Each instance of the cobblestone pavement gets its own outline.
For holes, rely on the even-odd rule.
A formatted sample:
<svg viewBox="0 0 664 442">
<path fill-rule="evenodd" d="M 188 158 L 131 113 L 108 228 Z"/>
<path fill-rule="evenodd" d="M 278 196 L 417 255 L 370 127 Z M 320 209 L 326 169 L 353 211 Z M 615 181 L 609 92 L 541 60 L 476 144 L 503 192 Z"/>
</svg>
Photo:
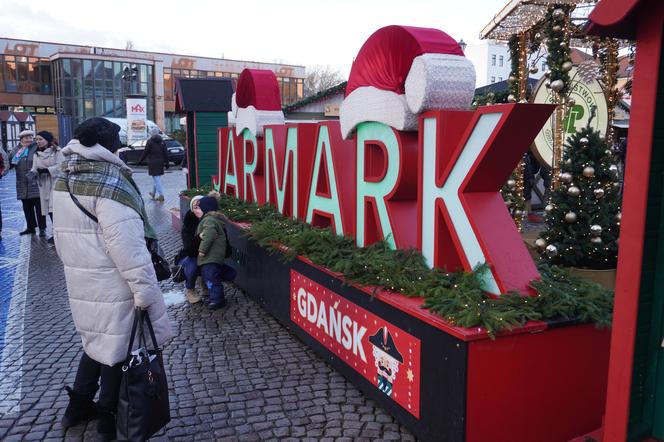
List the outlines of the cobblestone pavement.
<svg viewBox="0 0 664 442">
<path fill-rule="evenodd" d="M 227 440 L 231 441 L 286 440 L 416 440 L 409 432 L 324 362 L 235 286 L 227 286 L 229 307 L 212 313 L 201 304 L 191 306 L 184 303 L 183 284 L 161 283 L 177 336 L 164 350 L 169 379 L 172 422 L 152 440 Z M 70 429 L 63 438 L 59 422 L 68 401 L 63 386 L 72 384 L 82 347 L 70 316 L 63 270 L 54 248 L 42 238 L 17 236 L 25 225 L 20 205 L 14 198 L 14 177 L 12 172 L 0 182 L 0 197 L 4 226 L 0 243 L 0 430 L 2 441 L 43 440 L 92 441 L 96 439 L 95 422 Z M 165 203 L 147 202 L 148 214 L 159 235 L 164 252 L 171 257 L 180 247 L 179 234 L 172 229 L 170 208 L 179 207 L 177 193 L 184 185 L 184 177 L 179 170 L 170 170 L 163 179 L 167 193 Z M 138 184 L 148 193 L 151 181 L 143 169 L 135 174 Z"/>
</svg>

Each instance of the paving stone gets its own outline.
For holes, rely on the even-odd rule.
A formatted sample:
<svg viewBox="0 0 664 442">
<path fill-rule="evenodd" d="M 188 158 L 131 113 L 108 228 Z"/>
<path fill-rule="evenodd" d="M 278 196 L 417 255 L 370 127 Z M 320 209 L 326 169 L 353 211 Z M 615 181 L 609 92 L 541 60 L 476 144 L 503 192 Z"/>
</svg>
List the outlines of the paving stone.
<svg viewBox="0 0 664 442">
<path fill-rule="evenodd" d="M 151 440 L 158 441 L 320 440 L 324 438 L 340 440 L 415 440 L 412 434 L 329 366 L 269 314 L 233 284 L 224 285 L 229 305 L 223 310 L 211 312 L 202 304 L 190 305 L 183 302 L 183 284 L 165 280 L 159 284 L 169 300 L 179 295 L 181 301 L 167 306 L 176 337 L 163 349 L 169 385 L 172 422 Z M 13 355 L 23 366 L 7 366 L 22 372 L 22 386 L 2 386 L 0 401 L 19 392 L 21 405 L 16 412 L 0 416 L 0 439 L 4 442 L 27 440 L 87 441 L 96 439 L 96 421 L 69 429 L 63 438 L 59 422 L 69 401 L 63 387 L 72 384 L 82 348 L 71 317 L 62 265 L 53 246 L 38 238 L 19 237 L 17 233 L 25 227 L 20 202 L 14 199 L 14 172 L 0 180 L 3 226 L 0 259 L 17 261 L 22 247 L 30 247 L 25 308 L 22 326 L 23 334 L 9 333 L 0 337 L 0 354 L 8 339 L 22 339 L 22 355 Z M 170 208 L 179 208 L 178 193 L 184 185 L 184 178 L 179 170 L 172 168 L 161 178 L 166 190 L 166 201 L 162 203 L 146 200 L 146 210 L 167 258 L 174 256 L 181 246 L 180 234 L 172 228 Z M 13 287 L 16 267 L 0 270 L 0 287 Z M 151 179 L 143 168 L 137 168 L 134 177 L 140 188 L 147 191 L 151 186 Z M 0 290 L 0 309 L 17 294 Z"/>
</svg>

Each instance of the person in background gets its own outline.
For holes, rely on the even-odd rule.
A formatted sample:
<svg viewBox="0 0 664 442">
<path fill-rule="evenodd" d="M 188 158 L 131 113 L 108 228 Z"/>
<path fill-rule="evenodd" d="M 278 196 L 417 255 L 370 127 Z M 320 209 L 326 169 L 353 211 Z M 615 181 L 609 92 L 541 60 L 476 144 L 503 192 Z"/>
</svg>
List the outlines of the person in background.
<svg viewBox="0 0 664 442">
<path fill-rule="evenodd" d="M 10 152 L 10 166 L 16 170 L 16 188 L 17 198 L 21 201 L 27 225 L 26 229 L 19 235 L 34 234 L 37 226 L 40 228 L 39 237 L 46 236 L 46 219 L 41 212 L 39 186 L 35 175 L 28 173 L 32 170 L 34 156 L 38 146 L 33 142 L 34 132 L 30 130 L 25 130 L 19 133 L 20 144 Z"/>
<path fill-rule="evenodd" d="M 182 267 L 185 275 L 185 297 L 189 303 L 194 304 L 201 301 L 201 296 L 195 291 L 195 285 L 197 278 L 200 274 L 197 259 L 200 240 L 197 234 L 197 230 L 199 223 L 199 219 L 202 214 L 200 210 L 199 203 L 203 196 L 197 195 L 192 198 L 190 202 L 190 210 L 184 215 L 181 233 L 182 243 L 183 247 L 176 258 L 176 263 Z M 201 283 L 203 295 L 207 296 L 207 287 Z"/>
<path fill-rule="evenodd" d="M 60 165 L 65 159 L 61 149 L 54 144 L 54 137 L 49 131 L 42 131 L 36 134 L 35 141 L 38 148 L 33 159 L 33 164 L 31 172 L 37 177 L 39 188 L 41 213 L 44 217 L 47 213 L 53 223 L 52 202 L 51 195 L 55 180 L 59 172 Z M 52 236 L 48 241 L 52 244 L 54 241 Z"/>
<path fill-rule="evenodd" d="M 217 199 L 212 196 L 205 196 L 199 200 L 199 211 L 193 212 L 201 219 L 196 232 L 200 239 L 198 251 L 198 263 L 202 278 L 209 291 L 209 308 L 214 309 L 223 308 L 226 304 L 223 282 L 224 278 L 224 268 L 229 267 L 224 264 L 227 244 L 223 221 L 223 214 L 218 211 L 219 207 Z"/>
<path fill-rule="evenodd" d="M 65 387 L 70 398 L 61 423 L 64 430 L 98 416 L 97 429 L 101 441 L 109 441 L 116 438 L 116 413 L 122 375 L 122 366 L 126 357 L 136 308 L 147 309 L 160 347 L 172 336 L 171 325 L 145 238 L 157 238 L 146 214 L 143 200 L 131 176 L 131 170 L 113 153 L 120 147 L 119 126 L 103 118 L 95 117 L 85 121 L 76 128 L 73 140 L 62 150 L 66 160 L 63 166 L 63 173 L 57 178 L 53 194 L 54 233 L 57 252 L 63 264 L 71 313 L 84 350 L 78 365 L 73 387 Z M 98 405 L 94 404 L 94 396 L 100 388 Z M 92 219 L 82 208 L 97 219 Z"/>
<path fill-rule="evenodd" d="M 159 129 L 155 127 L 151 130 L 150 135 L 151 135 L 146 144 L 143 154 L 139 160 L 138 164 L 141 164 L 147 157 L 148 165 L 148 173 L 153 179 L 153 189 L 149 194 L 151 198 L 157 201 L 164 201 L 164 192 L 160 177 L 164 174 L 164 169 L 169 167 L 168 155 L 166 146 L 162 138 L 159 134 Z"/>
<path fill-rule="evenodd" d="M 524 183 L 524 197 L 528 221 L 532 223 L 540 223 L 544 222 L 544 218 L 532 210 L 532 192 L 537 183 L 536 175 L 539 174 L 543 181 L 545 190 L 544 199 L 544 205 L 548 199 L 548 195 L 551 182 L 549 170 L 540 164 L 530 150 L 524 155 L 524 173 L 523 177 Z"/>
<path fill-rule="evenodd" d="M 7 174 L 10 168 L 9 165 L 9 161 L 8 156 L 4 149 L 0 145 L 0 179 Z M 1 205 L 0 208 L 0 241 L 2 238 L 2 216 Z"/>
</svg>

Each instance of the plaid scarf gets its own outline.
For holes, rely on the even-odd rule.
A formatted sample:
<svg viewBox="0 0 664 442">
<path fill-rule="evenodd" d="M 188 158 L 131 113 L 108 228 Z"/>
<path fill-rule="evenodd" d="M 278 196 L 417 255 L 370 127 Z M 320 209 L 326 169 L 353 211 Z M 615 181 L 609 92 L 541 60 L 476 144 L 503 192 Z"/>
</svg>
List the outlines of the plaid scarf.
<svg viewBox="0 0 664 442">
<path fill-rule="evenodd" d="M 148 218 L 140 192 L 129 171 L 117 165 L 103 161 L 96 161 L 88 160 L 77 154 L 71 154 L 61 166 L 64 174 L 57 178 L 55 185 L 55 191 L 67 191 L 65 180 L 69 179 L 69 188 L 74 195 L 90 196 L 110 199 L 134 209 L 141 217 L 144 223 L 145 237 L 157 239 L 156 234 L 149 223 Z"/>
</svg>

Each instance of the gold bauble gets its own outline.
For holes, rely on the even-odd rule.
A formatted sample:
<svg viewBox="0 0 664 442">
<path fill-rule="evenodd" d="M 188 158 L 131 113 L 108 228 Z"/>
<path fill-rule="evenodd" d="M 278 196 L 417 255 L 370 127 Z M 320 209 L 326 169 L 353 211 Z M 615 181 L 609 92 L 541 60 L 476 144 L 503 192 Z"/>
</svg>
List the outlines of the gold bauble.
<svg viewBox="0 0 664 442">
<path fill-rule="evenodd" d="M 594 189 L 593 193 L 596 199 L 600 199 L 604 196 L 605 192 L 604 189 L 600 188 L 596 189 Z"/>
<path fill-rule="evenodd" d="M 554 25 L 552 28 L 553 32 L 560 32 L 562 30 L 562 26 L 560 25 Z"/>
<path fill-rule="evenodd" d="M 508 179 L 506 183 L 507 187 L 510 189 L 514 189 L 516 185 L 516 181 L 513 179 Z"/>
<path fill-rule="evenodd" d="M 542 238 L 538 238 L 535 242 L 536 247 L 541 250 L 543 250 L 547 245 L 546 241 Z"/>
<path fill-rule="evenodd" d="M 571 224 L 576 222 L 578 218 L 577 214 L 571 211 L 565 214 L 565 220 L 566 222 Z"/>
<path fill-rule="evenodd" d="M 567 191 L 568 195 L 572 196 L 573 197 L 578 197 L 580 194 L 580 190 L 579 188 L 575 186 L 570 186 Z"/>
<path fill-rule="evenodd" d="M 601 237 L 597 236 L 598 237 L 592 237 L 590 240 L 592 244 L 598 245 L 602 243 L 602 241 Z"/>
<path fill-rule="evenodd" d="M 619 174 L 618 173 L 618 169 L 617 165 L 613 164 L 609 166 L 609 172 L 610 172 L 615 175 Z"/>
<path fill-rule="evenodd" d="M 549 204 L 547 206 L 546 204 L 544 211 L 545 209 L 546 214 L 551 214 L 554 208 L 553 205 Z"/>
<path fill-rule="evenodd" d="M 564 82 L 560 79 L 556 79 L 558 80 L 554 80 L 550 85 L 551 89 L 555 91 L 556 92 L 560 92 L 564 87 Z"/>
<path fill-rule="evenodd" d="M 566 72 L 568 72 L 573 68 L 573 64 L 571 61 L 567 61 L 562 64 L 562 70 Z"/>
<path fill-rule="evenodd" d="M 576 103 L 576 101 L 572 98 L 570 98 L 567 103 L 570 107 L 574 106 Z"/>
<path fill-rule="evenodd" d="M 573 179 L 573 175 L 567 172 L 564 172 L 560 174 L 560 180 L 565 183 L 571 183 Z"/>
<path fill-rule="evenodd" d="M 563 19 L 565 15 L 565 13 L 563 9 L 557 8 L 552 12 L 552 16 L 555 20 L 559 20 L 558 21 Z"/>
<path fill-rule="evenodd" d="M 583 174 L 586 178 L 590 178 L 594 177 L 595 173 L 595 169 L 591 166 L 585 166 L 583 170 Z"/>
<path fill-rule="evenodd" d="M 516 101 L 516 99 L 514 95 L 513 94 L 509 94 L 511 95 L 508 95 L 507 100 L 508 102 L 512 103 Z"/>
<path fill-rule="evenodd" d="M 595 225 L 591 225 L 590 228 L 591 235 L 596 236 L 600 236 L 602 232 L 603 229 L 602 228 L 600 225 L 594 224 Z"/>
</svg>

